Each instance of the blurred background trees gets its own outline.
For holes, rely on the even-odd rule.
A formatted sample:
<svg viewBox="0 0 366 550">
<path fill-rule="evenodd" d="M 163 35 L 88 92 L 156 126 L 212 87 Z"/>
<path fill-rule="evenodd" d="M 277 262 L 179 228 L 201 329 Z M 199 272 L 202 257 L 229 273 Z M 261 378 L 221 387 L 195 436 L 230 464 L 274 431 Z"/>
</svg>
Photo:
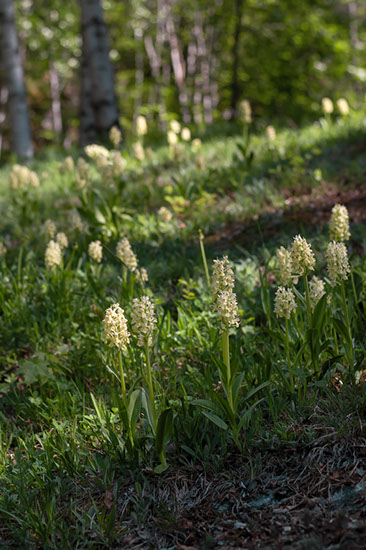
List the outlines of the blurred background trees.
<svg viewBox="0 0 366 550">
<path fill-rule="evenodd" d="M 96 49 L 88 47 L 85 38 L 85 13 L 96 8 L 97 1 L 81 0 L 84 11 L 73 0 L 13 0 L 15 6 L 20 57 L 23 63 L 33 139 L 37 148 L 54 142 L 68 146 L 78 143 L 80 126 L 82 144 L 92 141 L 116 120 L 118 109 L 120 125 L 128 132 L 139 113 L 148 118 L 150 128 L 164 130 L 168 118 L 178 118 L 201 129 L 209 125 L 236 118 L 240 101 L 245 98 L 251 102 L 255 121 L 297 125 L 319 117 L 321 97 L 326 96 L 333 98 L 346 97 L 352 105 L 358 106 L 364 101 L 366 84 L 366 2 L 358 0 L 214 0 L 103 0 L 104 18 L 108 31 L 108 44 L 104 24 L 99 24 L 104 36 Z M 3 40 L 2 50 L 3 58 L 0 80 L 0 118 L 3 152 L 10 149 L 11 116 L 6 47 Z M 79 102 L 80 90 L 86 99 L 88 88 L 92 100 L 89 106 Z M 84 121 L 94 115 L 94 127 Z M 95 56 L 103 50 L 104 62 Z M 111 89 L 113 66 L 115 89 Z M 101 104 L 101 93 L 106 103 Z M 108 49 L 111 66 L 107 60 Z"/>
</svg>

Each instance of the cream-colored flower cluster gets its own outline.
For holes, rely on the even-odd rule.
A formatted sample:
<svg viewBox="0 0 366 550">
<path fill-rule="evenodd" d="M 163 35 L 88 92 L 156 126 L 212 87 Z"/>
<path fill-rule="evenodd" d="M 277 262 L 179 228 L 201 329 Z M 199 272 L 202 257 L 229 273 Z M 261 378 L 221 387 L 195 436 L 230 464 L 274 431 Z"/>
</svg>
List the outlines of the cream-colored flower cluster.
<svg viewBox="0 0 366 550">
<path fill-rule="evenodd" d="M 347 249 L 344 243 L 340 242 L 333 241 L 328 244 L 326 255 L 327 267 L 329 278 L 333 287 L 342 282 L 342 280 L 347 280 L 350 272 L 350 265 L 348 259 Z"/>
<path fill-rule="evenodd" d="M 333 207 L 329 225 L 330 239 L 341 242 L 344 241 L 349 240 L 350 236 L 349 225 L 349 216 L 347 208 L 343 205 L 337 204 Z"/>
<path fill-rule="evenodd" d="M 167 208 L 163 206 L 158 210 L 158 216 L 161 221 L 165 223 L 169 223 L 172 219 L 173 215 L 171 211 Z"/>
<path fill-rule="evenodd" d="M 248 100 L 244 99 L 240 104 L 239 108 L 240 116 L 240 117 L 244 123 L 249 124 L 252 122 L 252 112 L 250 103 Z"/>
<path fill-rule="evenodd" d="M 169 126 L 171 131 L 176 134 L 179 134 L 181 130 L 181 126 L 179 122 L 176 120 L 171 120 Z"/>
<path fill-rule="evenodd" d="M 136 279 L 139 283 L 143 284 L 148 282 L 148 274 L 145 268 L 144 269 L 143 267 L 137 270 L 136 271 Z"/>
<path fill-rule="evenodd" d="M 12 168 L 10 175 L 10 187 L 15 190 L 28 188 L 32 187 L 34 188 L 39 186 L 39 180 L 37 174 L 26 166 L 15 164 Z"/>
<path fill-rule="evenodd" d="M 106 339 L 108 342 L 110 347 L 115 347 L 119 350 L 122 351 L 126 349 L 128 343 L 130 342 L 129 337 L 130 335 L 128 331 L 127 321 L 124 315 L 124 311 L 117 302 L 106 310 L 105 317 L 103 321 Z"/>
<path fill-rule="evenodd" d="M 61 232 L 58 232 L 56 236 L 56 241 L 59 245 L 61 249 L 62 250 L 66 248 L 68 248 L 69 242 L 68 244 L 68 239 L 65 233 Z"/>
<path fill-rule="evenodd" d="M 184 141 L 190 141 L 191 139 L 191 132 L 189 128 L 187 127 L 183 127 L 181 131 L 181 139 Z"/>
<path fill-rule="evenodd" d="M 234 326 L 238 327 L 240 323 L 240 319 L 238 315 L 238 308 L 237 299 L 235 293 L 230 290 L 225 290 L 220 292 L 217 296 L 214 306 L 214 310 L 217 314 L 220 323 L 220 327 L 221 331 L 227 330 L 229 326 Z"/>
<path fill-rule="evenodd" d="M 89 164 L 81 157 L 79 157 L 77 161 L 76 178 L 76 185 L 78 189 L 82 189 L 87 183 L 89 175 Z"/>
<path fill-rule="evenodd" d="M 139 115 L 136 119 L 136 132 L 139 137 L 141 137 L 147 134 L 148 130 L 147 122 L 145 117 L 143 115 Z"/>
<path fill-rule="evenodd" d="M 276 132 L 275 128 L 271 125 L 270 125 L 266 127 L 266 136 L 269 140 L 270 141 L 275 141 L 276 139 Z"/>
<path fill-rule="evenodd" d="M 62 174 L 69 173 L 73 173 L 75 169 L 75 164 L 73 159 L 71 156 L 67 156 L 64 160 L 63 163 L 60 164 L 60 173 Z"/>
<path fill-rule="evenodd" d="M 201 139 L 197 138 L 196 138 L 194 139 L 193 139 L 191 144 L 192 146 L 192 150 L 196 152 L 197 151 L 201 148 L 202 144 Z"/>
<path fill-rule="evenodd" d="M 279 285 L 284 286 L 288 286 L 292 281 L 292 264 L 291 253 L 282 246 L 276 251 L 277 266 L 278 268 L 278 276 L 277 274 Z"/>
<path fill-rule="evenodd" d="M 291 248 L 292 273 L 299 276 L 306 275 L 310 270 L 314 270 L 315 264 L 315 257 L 312 250 L 311 246 L 304 238 L 297 234 L 294 238 Z"/>
<path fill-rule="evenodd" d="M 178 137 L 176 133 L 172 130 L 169 130 L 167 134 L 167 139 L 170 146 L 175 146 L 178 142 Z"/>
<path fill-rule="evenodd" d="M 75 209 L 70 210 L 69 213 L 69 225 L 71 230 L 80 232 L 81 233 L 86 233 L 88 230 L 88 225 L 82 221 L 82 219 L 77 209 L 73 208 Z"/>
<path fill-rule="evenodd" d="M 327 97 L 324 97 L 322 100 L 322 109 L 325 114 L 329 114 L 333 113 L 334 109 L 334 107 L 333 103 L 331 99 Z"/>
<path fill-rule="evenodd" d="M 137 267 L 137 259 L 135 255 L 127 238 L 124 237 L 117 243 L 116 252 L 117 257 L 132 271 L 135 271 Z"/>
<path fill-rule="evenodd" d="M 275 299 L 275 306 L 274 310 L 277 317 L 283 317 L 286 319 L 290 319 L 291 313 L 296 311 L 297 305 L 295 299 L 294 293 L 291 289 L 287 289 L 283 287 L 279 287 L 276 292 Z"/>
<path fill-rule="evenodd" d="M 116 126 L 114 126 L 110 129 L 109 134 L 109 138 L 114 147 L 118 147 L 120 144 L 122 140 L 122 134 L 118 127 Z"/>
<path fill-rule="evenodd" d="M 349 110 L 349 105 L 346 99 L 345 98 L 341 98 L 337 100 L 337 107 L 339 111 L 342 116 L 346 116 L 349 115 L 350 109 Z"/>
<path fill-rule="evenodd" d="M 124 171 L 126 166 L 126 161 L 125 159 L 119 151 L 113 151 L 111 154 L 111 166 L 112 174 L 115 178 L 116 177 L 120 176 Z"/>
<path fill-rule="evenodd" d="M 109 158 L 110 154 L 109 150 L 105 147 L 100 145 L 94 144 L 90 144 L 92 145 L 87 145 L 84 149 L 87 156 L 93 160 L 97 160 L 99 157 L 103 157 L 107 159 Z"/>
<path fill-rule="evenodd" d="M 140 298 L 133 298 L 132 323 L 132 331 L 136 334 L 139 347 L 143 347 L 146 345 L 151 345 L 152 341 L 152 336 L 157 324 L 157 320 L 154 313 L 154 306 L 148 296 L 143 296 Z"/>
<path fill-rule="evenodd" d="M 56 267 L 61 265 L 62 261 L 62 251 L 60 246 L 57 241 L 51 240 L 48 244 L 45 253 L 45 265 L 48 270 L 53 271 Z"/>
<path fill-rule="evenodd" d="M 5 245 L 0 241 L 0 258 L 5 256 L 5 255 L 7 251 L 7 249 Z"/>
<path fill-rule="evenodd" d="M 132 146 L 134 155 L 136 158 L 138 160 L 142 162 L 145 158 L 145 154 L 144 149 L 140 142 L 138 141 L 139 142 L 135 142 Z"/>
<path fill-rule="evenodd" d="M 45 221 L 43 228 L 44 233 L 47 240 L 50 240 L 54 238 L 56 233 L 56 226 L 54 222 L 50 219 L 49 219 Z"/>
<path fill-rule="evenodd" d="M 217 259 L 213 261 L 212 288 L 212 292 L 213 300 L 216 300 L 219 293 L 223 291 L 231 291 L 234 287 L 235 281 L 234 274 L 227 256 L 226 256 L 221 260 Z"/>
<path fill-rule="evenodd" d="M 214 306 L 214 310 L 217 314 L 220 322 L 220 328 L 222 331 L 226 330 L 231 326 L 238 326 L 240 321 L 238 314 L 238 308 L 236 296 L 233 290 L 235 282 L 234 274 L 227 256 L 226 256 L 221 260 L 214 260 L 213 264 L 212 287 L 212 295 Z"/>
<path fill-rule="evenodd" d="M 102 261 L 103 252 L 102 251 L 102 245 L 101 243 L 98 239 L 97 241 L 93 241 L 89 243 L 88 249 L 88 253 L 90 258 L 98 263 Z"/>
<path fill-rule="evenodd" d="M 310 303 L 312 311 L 314 310 L 316 305 L 325 293 L 325 285 L 323 281 L 317 277 L 313 276 L 309 283 L 309 295 Z"/>
</svg>

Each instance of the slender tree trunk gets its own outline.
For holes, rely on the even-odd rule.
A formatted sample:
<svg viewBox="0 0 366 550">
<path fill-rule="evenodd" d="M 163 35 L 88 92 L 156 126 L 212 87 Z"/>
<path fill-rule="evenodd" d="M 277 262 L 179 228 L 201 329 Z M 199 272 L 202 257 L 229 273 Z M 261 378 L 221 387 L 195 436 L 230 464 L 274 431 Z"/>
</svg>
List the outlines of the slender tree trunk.
<svg viewBox="0 0 366 550">
<path fill-rule="evenodd" d="M 82 147 L 95 142 L 97 137 L 97 129 L 95 113 L 92 101 L 92 87 L 91 74 L 89 69 L 85 52 L 83 46 L 82 50 L 81 69 L 80 110 L 79 144 Z"/>
<path fill-rule="evenodd" d="M 53 129 L 56 134 L 60 139 L 63 129 L 61 108 L 60 89 L 60 84 L 58 74 L 53 61 L 51 58 L 49 66 L 50 89 L 51 95 L 51 105 L 52 115 Z"/>
<path fill-rule="evenodd" d="M 237 107 L 240 95 L 239 80 L 238 76 L 239 66 L 240 42 L 241 29 L 242 25 L 241 23 L 243 7 L 244 0 L 235 0 L 234 7 L 234 14 L 235 22 L 233 42 L 232 53 L 232 72 L 231 95 L 231 118 L 235 119 L 237 115 Z"/>
<path fill-rule="evenodd" d="M 87 69 L 91 84 L 91 92 L 92 104 L 95 115 L 95 121 L 97 133 L 103 136 L 107 134 L 111 127 L 119 125 L 118 116 L 118 109 L 114 86 L 114 77 L 111 63 L 109 57 L 109 51 L 106 26 L 104 21 L 102 8 L 100 0 L 79 0 L 81 8 L 81 20 L 83 47 L 86 59 L 83 75 L 84 76 Z M 88 86 L 82 85 L 82 91 Z"/>
<path fill-rule="evenodd" d="M 191 118 L 188 106 L 188 99 L 185 80 L 186 72 L 184 59 L 180 42 L 175 26 L 173 15 L 171 11 L 171 6 L 168 0 L 166 2 L 167 11 L 166 18 L 166 26 L 170 47 L 171 60 L 175 79 L 179 95 L 179 101 L 181 108 L 183 119 L 185 122 L 189 122 Z"/>
<path fill-rule="evenodd" d="M 7 85 L 9 93 L 9 116 L 13 151 L 20 157 L 24 159 L 29 159 L 33 157 L 33 150 L 31 138 L 27 103 L 23 68 L 19 51 L 19 45 L 15 22 L 15 12 L 12 0 L 0 0 L 0 35 L 2 56 L 5 76 L 7 80 Z"/>
<path fill-rule="evenodd" d="M 3 133 L 4 125 L 6 118 L 6 106 L 8 99 L 8 91 L 6 87 L 7 86 L 3 86 L 1 87 L 0 88 L 0 157 L 1 159 L 3 140 Z"/>
</svg>

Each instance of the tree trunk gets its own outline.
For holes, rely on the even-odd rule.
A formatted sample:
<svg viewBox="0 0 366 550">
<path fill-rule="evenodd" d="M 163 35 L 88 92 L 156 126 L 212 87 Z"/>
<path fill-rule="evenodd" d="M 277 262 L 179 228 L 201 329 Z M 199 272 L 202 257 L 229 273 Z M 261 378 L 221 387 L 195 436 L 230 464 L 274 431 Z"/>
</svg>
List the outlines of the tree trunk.
<svg viewBox="0 0 366 550">
<path fill-rule="evenodd" d="M 21 158 L 30 160 L 33 156 L 33 150 L 31 138 L 23 70 L 19 49 L 18 39 L 15 22 L 15 13 L 12 0 L 0 0 L 0 35 L 2 56 L 3 60 L 4 74 L 7 81 L 7 86 L 9 94 L 9 118 L 11 133 L 12 145 L 13 151 Z"/>
<path fill-rule="evenodd" d="M 92 87 L 91 74 L 88 65 L 84 47 L 82 47 L 81 69 L 80 110 L 79 142 L 80 147 L 84 147 L 89 144 L 95 143 L 97 136 L 97 130 L 96 119 L 92 101 Z"/>
<path fill-rule="evenodd" d="M 96 130 L 101 136 L 106 136 L 111 127 L 119 125 L 118 116 L 118 110 L 114 86 L 114 77 L 111 63 L 109 57 L 109 50 L 107 36 L 107 31 L 103 16 L 100 0 L 80 0 L 81 12 L 81 22 L 83 46 L 83 50 L 86 58 L 83 72 L 83 76 L 86 76 L 86 70 L 90 79 L 92 106 L 94 111 Z M 87 87 L 84 82 L 82 85 L 82 93 Z"/>
<path fill-rule="evenodd" d="M 61 103 L 60 92 L 60 84 L 58 74 L 54 64 L 53 60 L 50 60 L 49 67 L 50 88 L 51 96 L 51 101 L 52 119 L 53 129 L 55 133 L 60 140 L 63 128 L 62 121 Z"/>
<path fill-rule="evenodd" d="M 243 0 L 235 0 L 235 10 L 234 14 L 235 18 L 235 22 L 233 42 L 232 55 L 232 63 L 233 61 L 232 70 L 231 97 L 231 120 L 235 119 L 237 115 L 237 107 L 240 95 L 239 80 L 238 76 L 239 68 L 240 39 L 241 31 L 241 23 L 243 7 Z"/>
</svg>

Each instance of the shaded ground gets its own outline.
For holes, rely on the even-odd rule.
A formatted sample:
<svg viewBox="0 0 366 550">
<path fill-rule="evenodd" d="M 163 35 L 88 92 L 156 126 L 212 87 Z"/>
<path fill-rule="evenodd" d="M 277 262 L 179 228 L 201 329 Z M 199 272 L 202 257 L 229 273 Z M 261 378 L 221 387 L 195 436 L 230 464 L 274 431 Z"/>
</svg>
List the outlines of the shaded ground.
<svg viewBox="0 0 366 550">
<path fill-rule="evenodd" d="M 240 464 L 242 457 L 232 456 L 230 466 L 222 473 L 210 475 L 202 470 L 182 468 L 178 472 L 166 473 L 162 481 L 153 474 L 147 473 L 148 482 L 138 499 L 135 490 L 116 495 L 121 511 L 132 511 L 120 527 L 127 529 L 119 548 L 148 548 L 194 550 L 203 548 L 252 549 L 311 549 L 354 550 L 366 548 L 366 438 L 351 441 L 339 440 L 336 431 L 322 436 L 313 444 L 299 451 L 289 448 L 260 456 L 260 466 L 256 467 L 255 460 L 250 464 Z"/>
<path fill-rule="evenodd" d="M 351 223 L 360 223 L 366 220 L 366 182 L 361 185 L 350 187 L 342 187 L 329 185 L 314 189 L 309 193 L 289 193 L 285 202 L 286 206 L 283 210 L 271 207 L 262 215 L 233 224 L 228 224 L 224 231 L 208 237 L 207 241 L 218 246 L 227 247 L 237 243 L 246 246 L 258 241 L 259 236 L 265 239 L 275 233 L 282 233 L 285 226 L 287 231 L 292 227 L 297 228 L 302 225 L 306 226 L 308 232 L 313 228 L 317 230 L 323 225 L 328 224 L 332 207 L 338 203 L 345 205 L 349 212 Z"/>
</svg>

